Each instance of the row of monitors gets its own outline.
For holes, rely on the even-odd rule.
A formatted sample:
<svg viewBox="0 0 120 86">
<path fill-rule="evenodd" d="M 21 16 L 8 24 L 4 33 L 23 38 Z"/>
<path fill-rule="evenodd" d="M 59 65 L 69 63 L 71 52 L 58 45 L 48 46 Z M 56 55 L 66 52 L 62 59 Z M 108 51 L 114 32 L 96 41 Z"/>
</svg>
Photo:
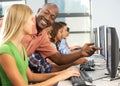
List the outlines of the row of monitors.
<svg viewBox="0 0 120 86">
<path fill-rule="evenodd" d="M 120 63 L 119 48 L 119 41 L 116 29 L 115 27 L 109 27 L 104 25 L 97 28 L 94 28 L 93 32 L 94 34 L 94 38 L 95 46 L 97 46 L 102 48 L 104 49 L 99 52 L 98 53 L 103 56 L 106 61 L 106 67 L 110 76 L 111 80 L 117 77 L 116 76 L 116 75 L 119 63 Z"/>
</svg>

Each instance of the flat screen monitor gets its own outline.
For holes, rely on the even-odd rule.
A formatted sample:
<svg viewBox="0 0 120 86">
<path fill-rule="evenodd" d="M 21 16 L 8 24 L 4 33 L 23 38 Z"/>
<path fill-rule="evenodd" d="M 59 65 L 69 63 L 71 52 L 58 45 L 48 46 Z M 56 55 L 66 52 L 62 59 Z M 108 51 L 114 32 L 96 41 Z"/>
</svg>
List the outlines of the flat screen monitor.
<svg viewBox="0 0 120 86">
<path fill-rule="evenodd" d="M 99 29 L 99 47 L 103 48 L 104 49 L 100 50 L 100 55 L 102 55 L 102 57 L 106 60 L 107 53 L 106 46 L 106 26 L 104 25 L 102 26 L 100 26 Z"/>
<path fill-rule="evenodd" d="M 93 44 L 94 43 L 96 47 L 99 47 L 99 39 L 98 28 L 96 27 L 97 28 L 93 28 L 93 38 L 92 36 L 93 40 Z M 99 54 L 100 51 L 96 51 L 96 54 Z"/>
<path fill-rule="evenodd" d="M 117 33 L 115 28 L 113 27 L 107 27 L 106 38 L 107 52 L 107 69 L 110 76 L 111 80 L 115 78 L 116 76 L 117 71 L 120 60 L 119 51 L 119 41 Z"/>
</svg>

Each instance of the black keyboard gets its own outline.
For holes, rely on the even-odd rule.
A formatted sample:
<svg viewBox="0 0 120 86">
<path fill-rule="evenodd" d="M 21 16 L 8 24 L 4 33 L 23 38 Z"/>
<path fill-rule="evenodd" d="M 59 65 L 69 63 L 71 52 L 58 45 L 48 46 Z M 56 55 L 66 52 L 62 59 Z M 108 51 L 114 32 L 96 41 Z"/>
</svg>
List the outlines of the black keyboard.
<svg viewBox="0 0 120 86">
<path fill-rule="evenodd" d="M 80 65 L 80 69 L 84 69 L 86 71 L 94 71 L 95 69 L 95 64 L 94 60 L 89 60 L 89 61 Z"/>
<path fill-rule="evenodd" d="M 73 85 L 74 86 L 92 86 L 92 81 L 93 81 L 91 77 L 89 76 L 85 70 L 81 70 L 80 73 L 81 75 L 78 77 L 75 76 L 71 77 L 71 81 Z"/>
</svg>

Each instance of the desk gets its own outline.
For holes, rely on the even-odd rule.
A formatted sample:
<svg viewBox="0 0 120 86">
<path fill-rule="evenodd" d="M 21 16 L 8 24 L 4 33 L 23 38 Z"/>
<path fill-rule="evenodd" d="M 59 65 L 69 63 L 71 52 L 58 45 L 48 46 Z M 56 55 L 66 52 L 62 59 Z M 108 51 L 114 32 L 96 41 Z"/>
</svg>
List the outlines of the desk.
<svg viewBox="0 0 120 86">
<path fill-rule="evenodd" d="M 99 80 L 93 81 L 93 85 L 98 86 L 120 86 L 120 79 L 112 81 L 107 80 L 103 79 L 101 79 Z M 59 82 L 58 86 L 72 86 L 72 85 L 71 81 L 67 80 L 65 81 L 63 81 Z"/>
<path fill-rule="evenodd" d="M 115 80 L 111 81 L 110 82 L 109 76 L 108 78 L 107 76 L 107 75 L 104 74 L 108 72 L 107 71 L 105 65 L 106 65 L 104 60 L 98 57 L 99 58 L 93 58 L 95 57 L 91 58 L 87 58 L 90 59 L 94 59 L 97 65 L 95 69 L 97 70 L 93 71 L 89 71 L 88 73 L 90 77 L 91 76 L 93 79 L 93 85 L 98 86 L 120 86 L 120 79 Z M 58 85 L 59 86 L 72 86 L 72 84 L 70 80 L 66 80 L 64 81 L 60 81 Z M 106 79 L 103 77 L 107 77 Z"/>
</svg>

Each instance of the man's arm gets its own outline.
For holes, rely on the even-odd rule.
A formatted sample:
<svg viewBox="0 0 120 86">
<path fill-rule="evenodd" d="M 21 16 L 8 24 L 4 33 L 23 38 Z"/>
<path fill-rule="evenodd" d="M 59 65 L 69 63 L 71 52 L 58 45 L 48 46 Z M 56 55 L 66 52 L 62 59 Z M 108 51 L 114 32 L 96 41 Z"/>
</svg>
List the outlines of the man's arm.
<svg viewBox="0 0 120 86">
<path fill-rule="evenodd" d="M 73 53 L 67 54 L 63 54 L 57 53 L 50 56 L 48 58 L 58 65 L 62 65 L 69 64 L 73 62 L 82 57 L 87 57 L 92 55 L 92 53 L 93 55 L 96 50 L 101 50 L 101 48 L 99 48 L 92 46 L 95 44 L 93 43 L 88 43 L 84 45 L 80 51 L 77 51 Z"/>
<path fill-rule="evenodd" d="M 54 63 L 52 63 L 52 72 L 56 72 L 61 71 L 70 67 L 73 66 L 83 63 L 87 62 L 88 60 L 85 58 L 79 58 L 79 59 L 72 63 L 64 65 L 57 65 Z"/>
<path fill-rule="evenodd" d="M 76 52 L 68 54 L 61 54 L 57 52 L 57 53 L 52 55 L 48 57 L 50 59 L 55 63 L 58 65 L 63 65 L 72 63 L 81 57 L 83 57 L 82 54 L 79 54 L 82 52 L 78 51 L 80 52 Z M 81 56 L 80 57 L 80 55 L 81 55 Z"/>
</svg>

